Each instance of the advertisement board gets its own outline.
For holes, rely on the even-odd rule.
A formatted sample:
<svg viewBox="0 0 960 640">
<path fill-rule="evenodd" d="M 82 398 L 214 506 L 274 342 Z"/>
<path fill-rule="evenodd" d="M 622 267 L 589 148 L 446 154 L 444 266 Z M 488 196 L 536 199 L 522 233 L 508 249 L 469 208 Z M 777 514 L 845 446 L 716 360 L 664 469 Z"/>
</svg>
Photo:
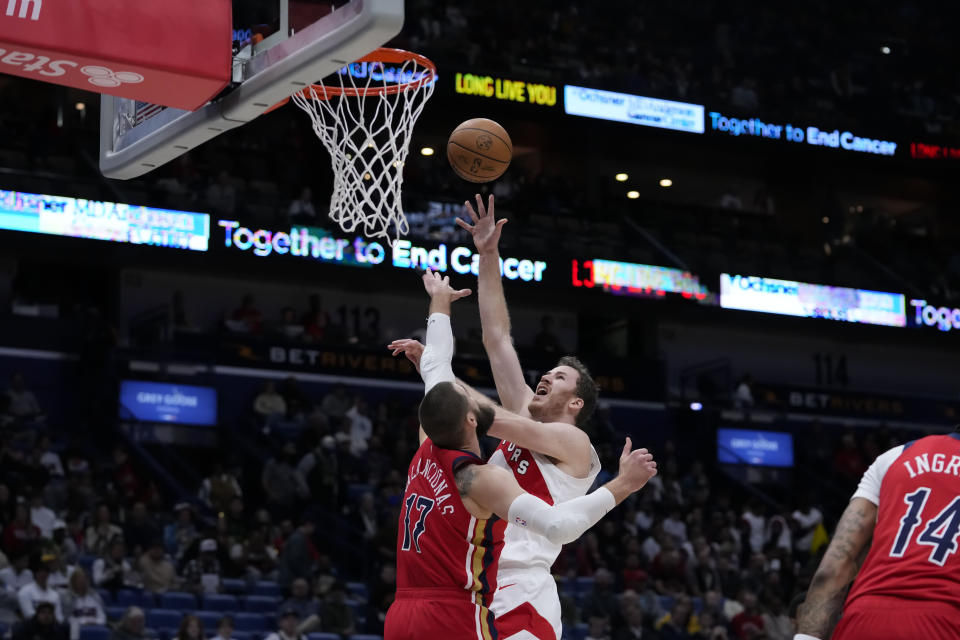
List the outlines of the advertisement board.
<svg viewBox="0 0 960 640">
<path fill-rule="evenodd" d="M 458 94 L 511 102 L 551 107 L 557 105 L 558 91 L 555 85 L 479 73 L 457 72 L 454 75 L 454 90 Z"/>
<path fill-rule="evenodd" d="M 948 332 L 955 329 L 960 329 L 960 309 L 946 306 L 937 306 L 924 299 L 910 299 L 911 310 L 908 314 L 908 326 L 915 328 L 935 328 L 943 332 Z"/>
<path fill-rule="evenodd" d="M 807 126 L 783 122 L 775 123 L 763 121 L 760 117 L 745 118 L 729 116 L 712 110 L 709 114 L 710 129 L 734 137 L 754 137 L 791 143 L 799 143 L 814 146 L 838 149 L 854 152 L 891 156 L 895 155 L 898 144 L 892 141 L 867 137 L 845 130 L 835 129 L 831 131 L 823 130 L 815 126 Z"/>
<path fill-rule="evenodd" d="M 572 260 L 572 283 L 574 287 L 595 288 L 617 295 L 625 295 L 647 297 L 662 297 L 668 294 L 678 294 L 683 297 L 702 301 L 710 294 L 706 287 L 700 283 L 697 276 L 687 271 L 665 267 L 608 260 L 594 259 L 581 261 Z"/>
<path fill-rule="evenodd" d="M 568 85 L 564 86 L 564 109 L 567 114 L 700 134 L 704 132 L 704 107 L 701 105 L 582 87 Z"/>
<path fill-rule="evenodd" d="M 212 426 L 217 424 L 217 391 L 212 388 L 187 385 L 123 380 L 120 389 L 120 418 L 155 423 L 171 423 L 204 426 Z"/>
<path fill-rule="evenodd" d="M 727 428 L 719 428 L 717 432 L 717 461 L 722 464 L 744 464 L 754 466 L 763 466 L 788 468 L 794 465 L 793 436 L 788 433 Z"/>
<path fill-rule="evenodd" d="M 829 286 L 754 276 L 733 275 L 721 273 L 720 303 L 722 308 L 762 312 L 783 315 L 817 318 L 898 327 L 906 326 L 905 298 L 902 294 Z"/>
<path fill-rule="evenodd" d="M 0 190 L 0 229 L 59 236 L 101 240 L 207 252 L 209 235 L 209 215 L 201 213 L 162 209 L 150 207 L 13 191 Z"/>
</svg>

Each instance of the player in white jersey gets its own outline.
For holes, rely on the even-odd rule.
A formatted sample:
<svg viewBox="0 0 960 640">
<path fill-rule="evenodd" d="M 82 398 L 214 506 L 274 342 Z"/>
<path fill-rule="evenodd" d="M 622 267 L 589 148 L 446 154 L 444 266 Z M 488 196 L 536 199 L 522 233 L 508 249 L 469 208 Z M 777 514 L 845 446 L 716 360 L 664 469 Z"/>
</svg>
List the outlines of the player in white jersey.
<svg viewBox="0 0 960 640">
<path fill-rule="evenodd" d="M 493 195 L 486 207 L 478 194 L 476 211 L 466 202 L 466 207 L 473 224 L 458 219 L 459 225 L 471 233 L 478 253 L 479 301 L 484 344 L 503 408 L 533 420 L 502 424 L 488 433 L 503 440 L 489 461 L 512 471 L 523 489 L 550 504 L 559 504 L 584 495 L 593 483 L 600 469 L 599 459 L 587 435 L 581 428 L 589 419 L 597 403 L 597 388 L 585 366 L 575 358 L 567 357 L 542 376 L 535 390 L 527 385 L 510 333 L 510 322 L 502 286 L 498 243 L 501 229 L 506 220 L 495 221 Z M 550 570 L 562 547 L 522 527 L 508 525 L 505 531 L 496 591 L 490 608 L 496 616 L 501 638 L 555 640 L 561 636 L 561 608 L 556 585 Z M 403 339 L 391 345 L 395 353 L 404 352 L 415 362 L 423 345 Z"/>
</svg>

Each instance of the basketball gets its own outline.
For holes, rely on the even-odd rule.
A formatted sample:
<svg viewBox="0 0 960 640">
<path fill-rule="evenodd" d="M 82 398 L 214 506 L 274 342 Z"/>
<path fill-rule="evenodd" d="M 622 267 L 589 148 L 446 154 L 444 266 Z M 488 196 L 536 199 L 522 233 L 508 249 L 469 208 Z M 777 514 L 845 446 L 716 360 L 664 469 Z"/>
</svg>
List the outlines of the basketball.
<svg viewBox="0 0 960 640">
<path fill-rule="evenodd" d="M 512 143 L 506 130 L 496 122 L 485 118 L 474 118 L 466 121 L 457 126 L 451 134 L 447 144 L 447 156 L 453 170 L 462 179 L 476 183 L 485 183 L 499 178 L 509 166 L 512 156 Z"/>
</svg>

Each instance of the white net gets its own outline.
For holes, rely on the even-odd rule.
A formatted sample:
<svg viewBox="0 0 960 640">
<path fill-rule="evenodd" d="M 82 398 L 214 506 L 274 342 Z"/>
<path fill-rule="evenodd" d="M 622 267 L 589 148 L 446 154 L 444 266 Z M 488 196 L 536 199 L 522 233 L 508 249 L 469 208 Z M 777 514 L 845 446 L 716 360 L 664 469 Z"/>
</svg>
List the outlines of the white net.
<svg viewBox="0 0 960 640">
<path fill-rule="evenodd" d="M 414 125 L 434 90 L 435 76 L 434 71 L 413 58 L 400 63 L 358 62 L 342 68 L 328 84 L 310 87 L 294 95 L 293 101 L 310 116 L 314 131 L 331 156 L 334 175 L 334 182 L 329 215 L 347 233 L 358 231 L 370 238 L 380 237 L 393 242 L 408 232 L 409 226 L 402 209 L 401 194 L 404 168 Z"/>
</svg>

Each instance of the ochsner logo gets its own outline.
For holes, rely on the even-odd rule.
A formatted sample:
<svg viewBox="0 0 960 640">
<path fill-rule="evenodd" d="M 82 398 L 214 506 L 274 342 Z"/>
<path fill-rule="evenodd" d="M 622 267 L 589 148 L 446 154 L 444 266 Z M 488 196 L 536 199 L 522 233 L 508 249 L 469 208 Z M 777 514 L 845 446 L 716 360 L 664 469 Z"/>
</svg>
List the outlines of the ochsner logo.
<svg viewBox="0 0 960 640">
<path fill-rule="evenodd" d="M 790 295 L 797 295 L 799 287 L 797 282 L 791 281 L 787 281 L 751 276 L 746 277 L 738 275 L 730 277 L 734 288 L 762 293 Z"/>
</svg>

